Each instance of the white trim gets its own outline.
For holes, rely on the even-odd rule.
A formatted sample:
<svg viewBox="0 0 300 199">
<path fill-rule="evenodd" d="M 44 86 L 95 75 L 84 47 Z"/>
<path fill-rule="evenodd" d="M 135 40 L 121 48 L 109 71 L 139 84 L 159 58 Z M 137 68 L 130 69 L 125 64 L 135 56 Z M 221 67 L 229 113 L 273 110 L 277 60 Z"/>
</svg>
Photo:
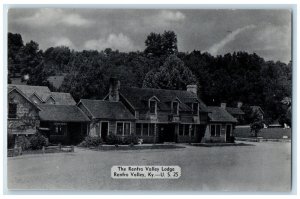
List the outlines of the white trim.
<svg viewBox="0 0 300 199">
<path fill-rule="evenodd" d="M 50 98 L 52 98 L 54 102 L 55 105 L 56 103 L 56 101 L 52 95 L 50 95 L 45 101 L 46 104 Z"/>
<path fill-rule="evenodd" d="M 157 115 L 157 101 L 150 98 L 148 101 L 149 113 L 152 114 Z M 153 113 L 151 113 L 151 108 L 150 104 L 151 100 L 153 102 L 155 102 L 155 112 Z"/>
<path fill-rule="evenodd" d="M 31 94 L 29 98 L 31 99 L 34 94 L 38 99 L 39 99 L 41 103 L 45 103 L 44 102 L 36 93 L 35 91 L 32 95 Z"/>
<path fill-rule="evenodd" d="M 177 111 L 176 115 L 179 115 L 179 105 L 180 101 L 173 100 L 171 106 L 171 110 L 173 115 L 174 113 L 173 112 L 174 108 L 173 104 L 174 102 L 177 103 Z"/>
<path fill-rule="evenodd" d="M 102 123 L 106 122 L 108 124 L 107 133 L 107 137 L 109 134 L 109 121 L 100 121 L 100 132 L 99 130 L 100 134 L 101 135 L 99 135 L 101 139 L 102 129 Z"/>
<path fill-rule="evenodd" d="M 129 121 L 116 121 L 115 135 L 120 135 L 116 133 L 118 132 L 117 131 L 118 123 L 122 123 L 122 135 L 120 136 L 125 136 L 125 123 L 129 123 L 129 135 L 131 135 L 131 122 Z"/>
<path fill-rule="evenodd" d="M 92 117 L 92 119 L 95 119 L 95 117 L 91 112 L 84 104 L 84 102 L 83 104 L 81 100 L 77 103 L 77 107 L 85 114 L 85 112 L 79 107 L 80 103 L 83 105 L 90 114 Z"/>
</svg>

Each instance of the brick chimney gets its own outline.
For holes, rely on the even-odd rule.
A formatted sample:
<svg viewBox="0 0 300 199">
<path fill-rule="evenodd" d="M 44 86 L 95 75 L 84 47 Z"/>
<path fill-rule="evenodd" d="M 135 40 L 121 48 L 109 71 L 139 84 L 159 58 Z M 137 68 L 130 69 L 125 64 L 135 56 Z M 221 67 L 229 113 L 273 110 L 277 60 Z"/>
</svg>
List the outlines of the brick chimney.
<svg viewBox="0 0 300 199">
<path fill-rule="evenodd" d="M 109 81 L 109 101 L 118 102 L 119 100 L 119 96 L 120 82 L 117 78 L 113 77 L 111 77 Z"/>
<path fill-rule="evenodd" d="M 187 85 L 187 91 L 189 92 L 193 92 L 191 93 L 197 94 L 197 85 Z"/>
<path fill-rule="evenodd" d="M 243 103 L 239 101 L 238 103 L 237 101 L 237 108 L 241 108 L 243 105 Z"/>
<path fill-rule="evenodd" d="M 220 107 L 224 109 L 226 109 L 226 103 L 221 103 Z"/>
</svg>

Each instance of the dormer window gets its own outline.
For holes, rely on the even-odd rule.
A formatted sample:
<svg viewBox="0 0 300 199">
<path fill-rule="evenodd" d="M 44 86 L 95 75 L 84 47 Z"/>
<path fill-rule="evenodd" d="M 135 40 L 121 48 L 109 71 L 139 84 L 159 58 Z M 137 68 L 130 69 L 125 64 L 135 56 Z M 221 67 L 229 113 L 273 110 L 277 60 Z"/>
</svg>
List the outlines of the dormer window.
<svg viewBox="0 0 300 199">
<path fill-rule="evenodd" d="M 177 101 L 173 101 L 175 102 L 172 102 L 172 112 L 174 115 L 178 115 L 179 113 L 179 103 Z"/>
<path fill-rule="evenodd" d="M 199 105 L 198 103 L 193 103 L 193 114 L 198 115 Z"/>
<path fill-rule="evenodd" d="M 157 102 L 154 100 L 150 100 L 149 103 L 149 107 L 151 115 L 152 114 L 156 114 L 157 112 Z"/>
</svg>

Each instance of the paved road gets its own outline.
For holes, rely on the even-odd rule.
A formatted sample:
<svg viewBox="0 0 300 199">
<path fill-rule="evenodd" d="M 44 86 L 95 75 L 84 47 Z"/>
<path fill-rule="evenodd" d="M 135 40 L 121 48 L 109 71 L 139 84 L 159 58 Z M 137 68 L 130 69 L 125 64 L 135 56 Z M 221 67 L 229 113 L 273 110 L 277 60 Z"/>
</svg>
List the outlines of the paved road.
<svg viewBox="0 0 300 199">
<path fill-rule="evenodd" d="M 290 167 L 291 159 L 291 143 L 275 143 L 267 142 L 265 143 L 250 143 L 255 146 L 205 147 L 197 147 L 189 146 L 183 149 L 178 149 L 127 151 L 98 151 L 84 150 L 76 148 L 74 153 L 35 155 L 26 155 L 12 158 L 8 158 L 8 187 L 11 189 L 48 189 L 97 190 L 105 191 L 112 190 L 130 191 L 128 190 L 155 191 L 290 191 L 291 171 Z M 160 180 L 146 179 L 142 180 L 132 179 L 112 179 L 110 176 L 110 170 L 113 165 L 179 165 L 182 169 L 182 176 L 176 180 Z"/>
</svg>

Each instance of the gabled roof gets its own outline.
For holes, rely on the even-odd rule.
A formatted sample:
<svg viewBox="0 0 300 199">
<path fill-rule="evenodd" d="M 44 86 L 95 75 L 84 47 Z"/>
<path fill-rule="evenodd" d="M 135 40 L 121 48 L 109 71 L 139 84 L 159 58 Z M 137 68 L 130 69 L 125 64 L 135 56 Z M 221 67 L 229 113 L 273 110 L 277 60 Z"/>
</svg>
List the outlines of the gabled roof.
<svg viewBox="0 0 300 199">
<path fill-rule="evenodd" d="M 37 105 L 41 108 L 41 112 L 40 110 L 39 115 L 41 121 L 46 121 L 65 122 L 86 122 L 90 121 L 88 117 L 84 114 L 82 110 L 75 105 L 57 105 L 39 104 L 41 105 Z"/>
<path fill-rule="evenodd" d="M 65 77 L 65 75 L 60 75 L 56 76 L 50 76 L 47 78 L 48 82 L 52 84 L 56 89 L 57 87 L 57 89 L 61 87 L 62 84 Z"/>
<path fill-rule="evenodd" d="M 73 98 L 70 93 L 55 92 L 51 92 L 51 95 L 55 101 L 55 104 L 60 105 L 76 105 L 76 103 L 74 99 Z"/>
<path fill-rule="evenodd" d="M 240 108 L 234 107 L 226 107 L 226 112 L 227 110 L 230 114 L 235 115 L 244 115 L 245 114 Z"/>
<path fill-rule="evenodd" d="M 9 87 L 8 90 L 8 94 L 13 91 L 15 90 L 16 91 L 22 96 L 36 108 L 39 110 L 41 109 L 36 105 L 38 104 L 36 104 L 29 99 L 23 92 L 16 87 Z"/>
<path fill-rule="evenodd" d="M 129 110 L 120 102 L 113 102 L 102 100 L 97 100 L 81 99 L 79 103 L 79 104 L 82 103 L 88 110 L 92 115 L 95 118 L 103 119 L 120 120 L 135 120 L 135 118 L 133 114 L 131 114 Z"/>
<path fill-rule="evenodd" d="M 235 123 L 237 122 L 236 118 L 235 118 L 227 112 L 224 108 L 213 106 L 207 106 L 207 108 L 210 113 L 208 115 L 210 119 L 211 122 L 230 122 Z"/>
<path fill-rule="evenodd" d="M 15 87 L 17 88 L 21 91 L 29 98 L 35 93 L 38 97 L 44 101 L 51 95 L 51 92 L 48 87 L 44 86 L 37 86 L 25 85 L 21 85 L 9 84 L 8 87 L 8 91 Z"/>
<path fill-rule="evenodd" d="M 260 106 L 250 106 L 250 107 L 252 110 L 252 112 L 258 111 L 262 113 L 264 113 Z"/>
<path fill-rule="evenodd" d="M 175 90 L 159 89 L 147 88 L 125 87 L 121 87 L 120 91 L 121 95 L 125 97 L 135 109 L 146 109 L 148 108 L 148 104 L 147 102 L 152 96 L 156 96 L 160 101 L 161 102 L 157 104 L 160 109 L 160 106 L 165 109 L 167 108 L 170 109 L 170 105 L 168 103 L 173 101 L 173 100 L 177 98 L 183 103 L 180 103 L 180 109 L 190 111 L 190 107 L 189 107 L 185 104 L 188 103 L 199 102 L 200 106 L 200 111 L 206 112 L 206 105 L 199 99 L 195 93 L 190 92 L 183 90 Z"/>
</svg>

